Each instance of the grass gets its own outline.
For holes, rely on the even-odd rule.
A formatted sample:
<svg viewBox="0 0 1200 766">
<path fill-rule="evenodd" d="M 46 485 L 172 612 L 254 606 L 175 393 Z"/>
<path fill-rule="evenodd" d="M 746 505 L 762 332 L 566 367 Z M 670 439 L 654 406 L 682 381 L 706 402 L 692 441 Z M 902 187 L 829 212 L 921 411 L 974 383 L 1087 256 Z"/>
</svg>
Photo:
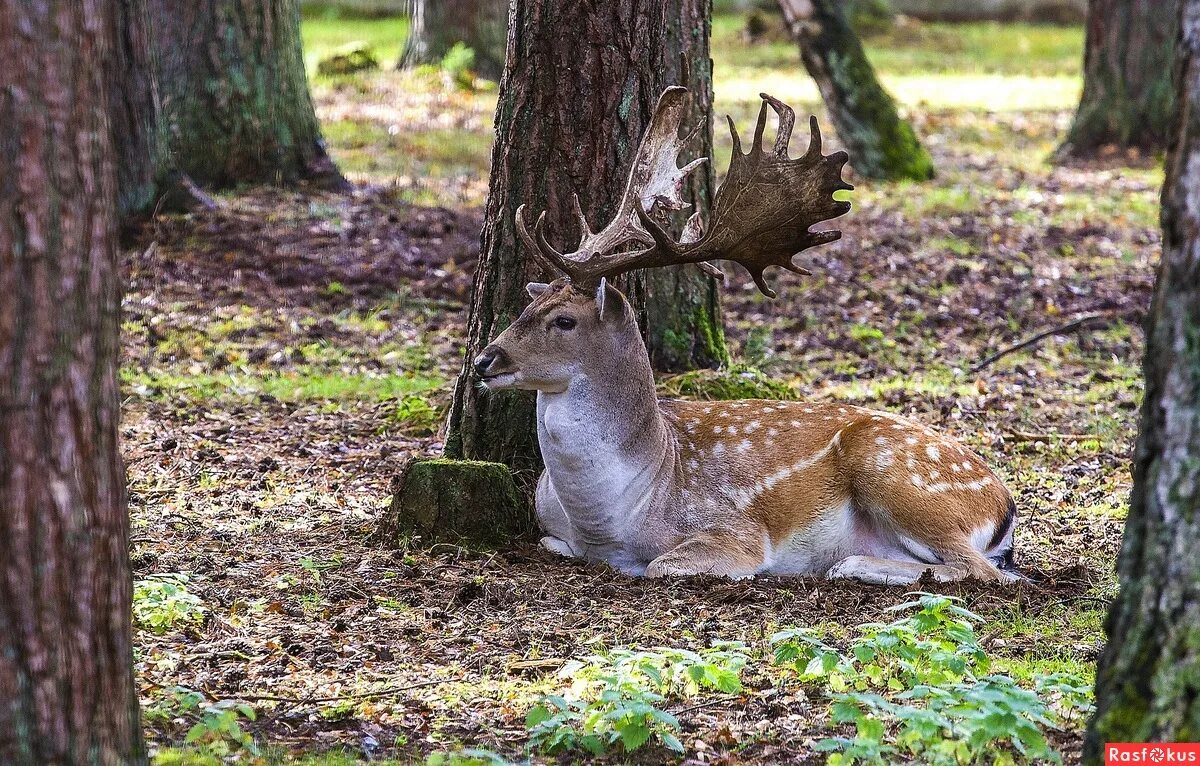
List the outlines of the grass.
<svg viewBox="0 0 1200 766">
<path fill-rule="evenodd" d="M 382 68 L 390 68 L 396 65 L 408 34 L 408 19 L 398 17 L 367 19 L 344 18 L 332 15 L 303 18 L 301 32 L 306 68 L 310 77 L 315 75 L 318 61 L 346 44 L 354 42 L 365 42 L 373 48 Z"/>
<path fill-rule="evenodd" d="M 461 92 L 423 74 L 387 71 L 398 56 L 407 31 L 405 20 L 394 18 L 360 19 L 330 18 L 317 12 L 302 23 L 306 59 L 322 124 L 336 159 L 354 180 L 397 184 L 409 200 L 423 204 L 481 205 L 485 191 L 496 93 L 489 91 Z M 864 41 L 882 82 L 906 112 L 935 110 L 1013 114 L 1070 109 L 1077 101 L 1081 84 L 1082 28 L 1072 27 L 983 23 L 956 25 L 930 23 L 906 27 Z M 728 113 L 747 131 L 758 108 L 757 94 L 763 90 L 794 105 L 800 112 L 822 113 L 818 91 L 801 66 L 795 44 L 778 38 L 749 45 L 742 39 L 743 15 L 724 13 L 714 17 L 712 41 L 717 114 Z M 313 76 L 318 58 L 355 39 L 374 44 L 385 71 L 350 77 L 326 78 Z M 1005 125 L 982 119 L 972 127 L 981 146 L 1021 152 L 1027 165 L 1041 163 L 1054 145 L 1015 138 Z M 720 172 L 727 168 L 729 141 L 723 125 L 716 125 L 716 166 Z M 430 92 L 439 110 L 433 113 L 413 103 L 414 91 Z"/>
</svg>

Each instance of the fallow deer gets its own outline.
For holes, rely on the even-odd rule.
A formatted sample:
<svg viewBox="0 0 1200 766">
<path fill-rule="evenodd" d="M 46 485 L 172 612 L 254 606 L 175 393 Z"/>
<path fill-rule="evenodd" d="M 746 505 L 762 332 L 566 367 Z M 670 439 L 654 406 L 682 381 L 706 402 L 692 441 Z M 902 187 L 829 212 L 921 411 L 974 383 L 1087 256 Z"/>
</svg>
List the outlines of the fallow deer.
<svg viewBox="0 0 1200 766">
<path fill-rule="evenodd" d="M 520 207 L 515 219 L 520 238 L 546 270 L 565 275 L 549 284 L 530 283 L 530 306 L 474 360 L 475 372 L 487 389 L 524 389 L 537 391 L 537 430 L 545 468 L 536 489 L 536 513 L 546 534 L 540 544 L 557 554 L 603 560 L 626 572 L 651 576 L 709 574 L 743 578 L 757 574 L 812 574 L 882 583 L 913 583 L 930 570 L 936 579 L 1016 579 L 1011 567 L 1015 506 L 1008 492 L 982 459 L 957 442 L 894 414 L 835 403 L 657 400 L 652 370 L 629 302 L 606 279 L 636 268 L 692 263 L 720 275 L 707 261 L 725 258 L 745 266 L 764 295 L 776 296 L 764 279 L 764 268 L 774 265 L 807 275 L 790 258 L 801 250 L 838 239 L 840 231 L 808 231 L 811 225 L 845 214 L 851 205 L 833 198 L 834 191 L 853 188 L 840 177 L 847 154 L 822 155 L 819 128 L 812 117 L 809 150 L 796 160 L 788 157 L 793 110 L 764 93 L 752 148 L 744 154 L 732 118 L 733 158 L 704 228 L 697 210 L 676 242 L 654 216 L 683 208 L 680 185 L 700 160 L 678 168 L 681 122 L 689 103 L 685 88 L 664 91 L 637 153 L 615 218 L 593 234 L 575 198 L 583 238 L 575 252 L 561 254 L 546 241 L 543 213 L 530 232 Z M 777 113 L 778 127 L 773 151 L 762 146 L 768 105 Z"/>
</svg>

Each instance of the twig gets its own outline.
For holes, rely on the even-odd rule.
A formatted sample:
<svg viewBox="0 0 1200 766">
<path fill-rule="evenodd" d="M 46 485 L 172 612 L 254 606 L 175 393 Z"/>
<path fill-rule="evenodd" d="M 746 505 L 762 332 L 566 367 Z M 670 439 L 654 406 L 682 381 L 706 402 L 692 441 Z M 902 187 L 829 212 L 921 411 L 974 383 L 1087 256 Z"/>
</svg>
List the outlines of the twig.
<svg viewBox="0 0 1200 766">
<path fill-rule="evenodd" d="M 1099 320 L 1111 320 L 1116 318 L 1120 315 L 1112 311 L 1085 315 L 1077 318 L 1067 323 L 1042 332 L 1020 342 L 1002 349 L 970 368 L 969 373 L 973 374 L 978 372 L 1005 356 L 1036 344 L 1043 340 L 1052 336 L 1062 334 Z"/>
<path fill-rule="evenodd" d="M 702 709 L 719 705 L 725 703 L 736 701 L 738 697 L 735 695 L 733 696 L 721 697 L 683 708 L 673 712 L 673 715 L 679 716 Z"/>
<path fill-rule="evenodd" d="M 404 686 L 394 686 L 372 691 L 329 697 L 309 697 L 301 698 L 266 695 L 238 695 L 238 699 L 249 701 L 269 701 L 285 703 L 289 703 L 294 706 L 321 703 L 328 703 L 385 696 L 411 690 L 450 682 L 450 680 L 442 679 L 437 679 Z"/>
<path fill-rule="evenodd" d="M 1012 440 L 1017 442 L 1044 441 L 1056 440 L 1068 442 L 1099 441 L 1100 437 L 1094 435 L 1082 434 L 1051 434 L 1020 431 L 1009 431 L 1009 436 Z"/>
</svg>

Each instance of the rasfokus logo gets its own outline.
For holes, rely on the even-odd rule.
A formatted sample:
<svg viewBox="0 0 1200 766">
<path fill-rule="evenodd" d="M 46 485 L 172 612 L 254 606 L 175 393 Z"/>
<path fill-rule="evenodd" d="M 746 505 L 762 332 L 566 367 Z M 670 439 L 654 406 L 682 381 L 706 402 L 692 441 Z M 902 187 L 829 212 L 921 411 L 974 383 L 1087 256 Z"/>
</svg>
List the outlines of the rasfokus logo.
<svg viewBox="0 0 1200 766">
<path fill-rule="evenodd" d="M 1200 764 L 1200 744 L 1196 743 L 1109 743 L 1104 746 L 1105 765 L 1109 766 L 1113 764 L 1184 764 L 1189 763 Z"/>
</svg>

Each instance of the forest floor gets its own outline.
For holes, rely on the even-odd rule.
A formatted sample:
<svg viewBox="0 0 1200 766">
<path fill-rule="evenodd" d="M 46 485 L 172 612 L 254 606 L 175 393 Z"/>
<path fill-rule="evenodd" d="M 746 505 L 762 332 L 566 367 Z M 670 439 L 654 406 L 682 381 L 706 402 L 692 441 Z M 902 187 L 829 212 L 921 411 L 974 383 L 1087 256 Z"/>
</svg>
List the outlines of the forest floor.
<svg viewBox="0 0 1200 766">
<path fill-rule="evenodd" d="M 131 237 L 123 330 L 124 437 L 133 519 L 137 668 L 149 736 L 160 764 L 256 760 L 242 735 L 252 736 L 272 763 L 303 751 L 322 764 L 388 757 L 407 762 L 470 746 L 518 760 L 528 751 L 527 713 L 542 695 L 570 687 L 573 663 L 618 647 L 700 649 L 719 641 L 743 641 L 748 658 L 740 690 L 668 699 L 689 762 L 822 763 L 814 741 L 853 729 L 831 723 L 829 700 L 771 661 L 770 635 L 787 627 L 811 627 L 844 650 L 856 625 L 890 619 L 887 609 L 908 599 L 903 589 L 797 579 L 644 581 L 547 554 L 525 544 L 483 554 L 449 546 L 388 551 L 370 539 L 395 474 L 409 455 L 438 453 L 437 429 L 461 360 L 465 302 L 477 253 L 494 93 L 447 90 L 434 73 L 382 73 L 314 82 L 315 99 L 335 156 L 358 185 L 347 195 L 256 189 L 219 197 L 219 210 L 156 217 Z M 981 453 L 1017 497 L 1017 560 L 1031 581 L 1013 586 L 939 585 L 984 619 L 977 629 L 993 668 L 1027 686 L 1060 670 L 1088 678 L 1103 641 L 1102 624 L 1126 507 L 1140 390 L 1141 320 L 1149 304 L 1159 246 L 1157 199 L 1160 168 L 1060 167 L 1047 163 L 1077 94 L 1079 29 L 933 27 L 875 41 L 870 49 L 936 160 L 939 176 L 928 185 L 856 183 L 841 240 L 806 256 L 815 276 L 773 275 L 781 299 L 764 301 L 743 273 L 729 273 L 724 296 L 733 357 L 788 385 L 797 397 L 887 409 L 940 428 Z M 718 107 L 747 122 L 763 79 L 779 82 L 776 94 L 821 116 L 814 91 L 806 91 L 790 44 L 740 48 L 735 20 L 717 23 Z M 1101 318 L 971 372 L 972 366 L 1011 343 L 1088 314 Z M 1083 719 L 1077 715 L 1049 737 L 1068 763 L 1077 759 Z M 986 51 L 985 44 L 1025 51 L 1023 67 Z M 653 763 L 674 755 L 652 743 L 633 759 Z M 993 79 L 993 109 L 974 102 Z M 317 48 L 325 38 L 308 25 L 305 41 Z"/>
</svg>

